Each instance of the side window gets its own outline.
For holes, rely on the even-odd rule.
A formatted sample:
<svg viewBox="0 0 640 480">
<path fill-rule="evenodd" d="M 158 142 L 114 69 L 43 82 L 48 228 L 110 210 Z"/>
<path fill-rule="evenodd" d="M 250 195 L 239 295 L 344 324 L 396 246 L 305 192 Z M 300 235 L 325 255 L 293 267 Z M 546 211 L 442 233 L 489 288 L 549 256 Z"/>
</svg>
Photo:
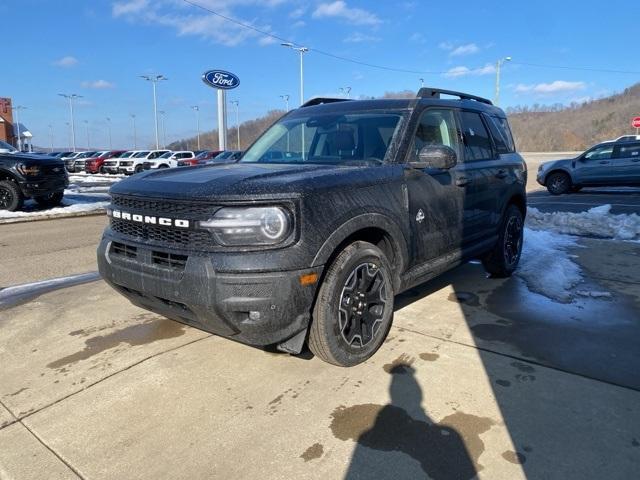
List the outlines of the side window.
<svg viewBox="0 0 640 480">
<path fill-rule="evenodd" d="M 608 160 L 612 158 L 613 150 L 614 149 L 613 145 L 606 145 L 597 147 L 586 153 L 584 158 L 588 160 Z"/>
<path fill-rule="evenodd" d="M 509 127 L 506 119 L 493 116 L 485 115 L 484 117 L 489 127 L 489 129 L 498 153 L 503 154 L 513 153 L 515 150 L 513 141 Z"/>
<path fill-rule="evenodd" d="M 463 111 L 461 114 L 463 131 L 465 158 L 466 161 L 488 160 L 493 158 L 493 154 L 491 140 L 482 120 L 478 113 Z"/>
<path fill-rule="evenodd" d="M 409 161 L 417 161 L 419 151 L 425 146 L 432 145 L 443 145 L 451 147 L 459 156 L 459 145 L 457 128 L 454 111 L 445 109 L 427 109 L 423 113 L 419 122 L 411 149 L 410 154 Z"/>
<path fill-rule="evenodd" d="M 640 143 L 629 143 L 631 144 L 620 145 L 618 148 L 618 152 L 617 157 L 622 158 L 640 158 Z"/>
</svg>

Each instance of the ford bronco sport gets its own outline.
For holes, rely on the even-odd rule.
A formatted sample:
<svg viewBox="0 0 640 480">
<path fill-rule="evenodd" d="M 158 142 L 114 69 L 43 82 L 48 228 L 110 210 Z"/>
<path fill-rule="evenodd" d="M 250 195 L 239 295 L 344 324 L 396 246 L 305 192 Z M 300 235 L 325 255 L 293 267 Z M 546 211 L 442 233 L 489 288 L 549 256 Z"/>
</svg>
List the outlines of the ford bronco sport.
<svg viewBox="0 0 640 480">
<path fill-rule="evenodd" d="M 515 148 L 504 112 L 483 98 L 450 91 L 424 87 L 415 99 L 361 100 L 314 99 L 278 120 L 248 149 L 238 163 L 146 172 L 111 187 L 110 221 L 98 249 L 99 270 L 106 281 L 134 304 L 204 330 L 256 346 L 274 345 L 281 351 L 298 354 L 307 342 L 312 352 L 323 360 L 343 367 L 366 361 L 379 348 L 391 327 L 395 295 L 470 259 L 480 258 L 489 274 L 504 278 L 514 271 L 520 259 L 526 203 L 526 165 Z"/>
</svg>

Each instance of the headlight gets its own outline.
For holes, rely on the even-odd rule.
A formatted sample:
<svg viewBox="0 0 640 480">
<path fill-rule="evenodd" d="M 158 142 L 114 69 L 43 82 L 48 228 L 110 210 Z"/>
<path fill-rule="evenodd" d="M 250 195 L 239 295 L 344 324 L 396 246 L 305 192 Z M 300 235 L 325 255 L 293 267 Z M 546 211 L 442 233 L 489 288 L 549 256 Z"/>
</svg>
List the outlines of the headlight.
<svg viewBox="0 0 640 480">
<path fill-rule="evenodd" d="M 41 173 L 40 168 L 38 165 L 34 165 L 18 164 L 16 168 L 20 174 L 27 176 L 36 176 L 40 174 Z"/>
<path fill-rule="evenodd" d="M 217 242 L 223 245 L 229 246 L 276 245 L 284 241 L 290 235 L 292 226 L 291 217 L 288 211 L 279 207 L 250 207 L 244 208 L 231 207 L 218 210 L 214 216 L 208 221 L 199 222 L 199 226 L 212 232 Z"/>
</svg>

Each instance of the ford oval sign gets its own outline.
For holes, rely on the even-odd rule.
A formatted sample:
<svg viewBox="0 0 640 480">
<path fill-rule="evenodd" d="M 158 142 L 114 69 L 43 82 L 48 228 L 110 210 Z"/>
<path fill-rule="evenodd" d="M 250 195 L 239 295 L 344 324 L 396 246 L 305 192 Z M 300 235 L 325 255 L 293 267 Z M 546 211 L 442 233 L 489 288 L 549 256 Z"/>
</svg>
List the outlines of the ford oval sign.
<svg viewBox="0 0 640 480">
<path fill-rule="evenodd" d="M 220 70 L 211 70 L 204 73 L 202 78 L 205 83 L 213 88 L 227 90 L 233 89 L 239 86 L 240 82 L 239 78 L 235 75 L 229 72 Z"/>
</svg>

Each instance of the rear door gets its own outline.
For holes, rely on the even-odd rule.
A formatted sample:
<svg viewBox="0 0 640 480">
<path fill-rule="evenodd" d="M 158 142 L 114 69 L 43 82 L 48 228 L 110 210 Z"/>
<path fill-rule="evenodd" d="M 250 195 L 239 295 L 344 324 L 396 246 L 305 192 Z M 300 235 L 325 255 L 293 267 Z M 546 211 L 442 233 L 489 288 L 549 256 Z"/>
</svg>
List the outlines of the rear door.
<svg viewBox="0 0 640 480">
<path fill-rule="evenodd" d="M 616 145 L 612 161 L 617 184 L 626 185 L 635 185 L 640 184 L 640 142 L 629 142 Z"/>
<path fill-rule="evenodd" d="M 607 144 L 594 147 L 588 151 L 576 161 L 574 172 L 575 182 L 581 185 L 612 185 L 617 183 L 616 176 L 613 167 L 612 161 L 614 144 Z"/>
<path fill-rule="evenodd" d="M 457 167 L 447 170 L 441 170 L 429 168 L 419 169 L 407 165 L 405 169 L 405 178 L 409 208 L 408 212 L 412 235 L 413 265 L 419 265 L 435 259 L 460 248 L 462 240 L 463 216 L 465 201 L 465 188 L 456 185 L 461 175 Z M 418 160 L 418 153 L 425 145 L 445 145 L 451 147 L 460 158 L 461 149 L 457 117 L 455 109 L 429 108 L 421 113 L 414 135 L 409 147 L 407 163 Z"/>
</svg>

